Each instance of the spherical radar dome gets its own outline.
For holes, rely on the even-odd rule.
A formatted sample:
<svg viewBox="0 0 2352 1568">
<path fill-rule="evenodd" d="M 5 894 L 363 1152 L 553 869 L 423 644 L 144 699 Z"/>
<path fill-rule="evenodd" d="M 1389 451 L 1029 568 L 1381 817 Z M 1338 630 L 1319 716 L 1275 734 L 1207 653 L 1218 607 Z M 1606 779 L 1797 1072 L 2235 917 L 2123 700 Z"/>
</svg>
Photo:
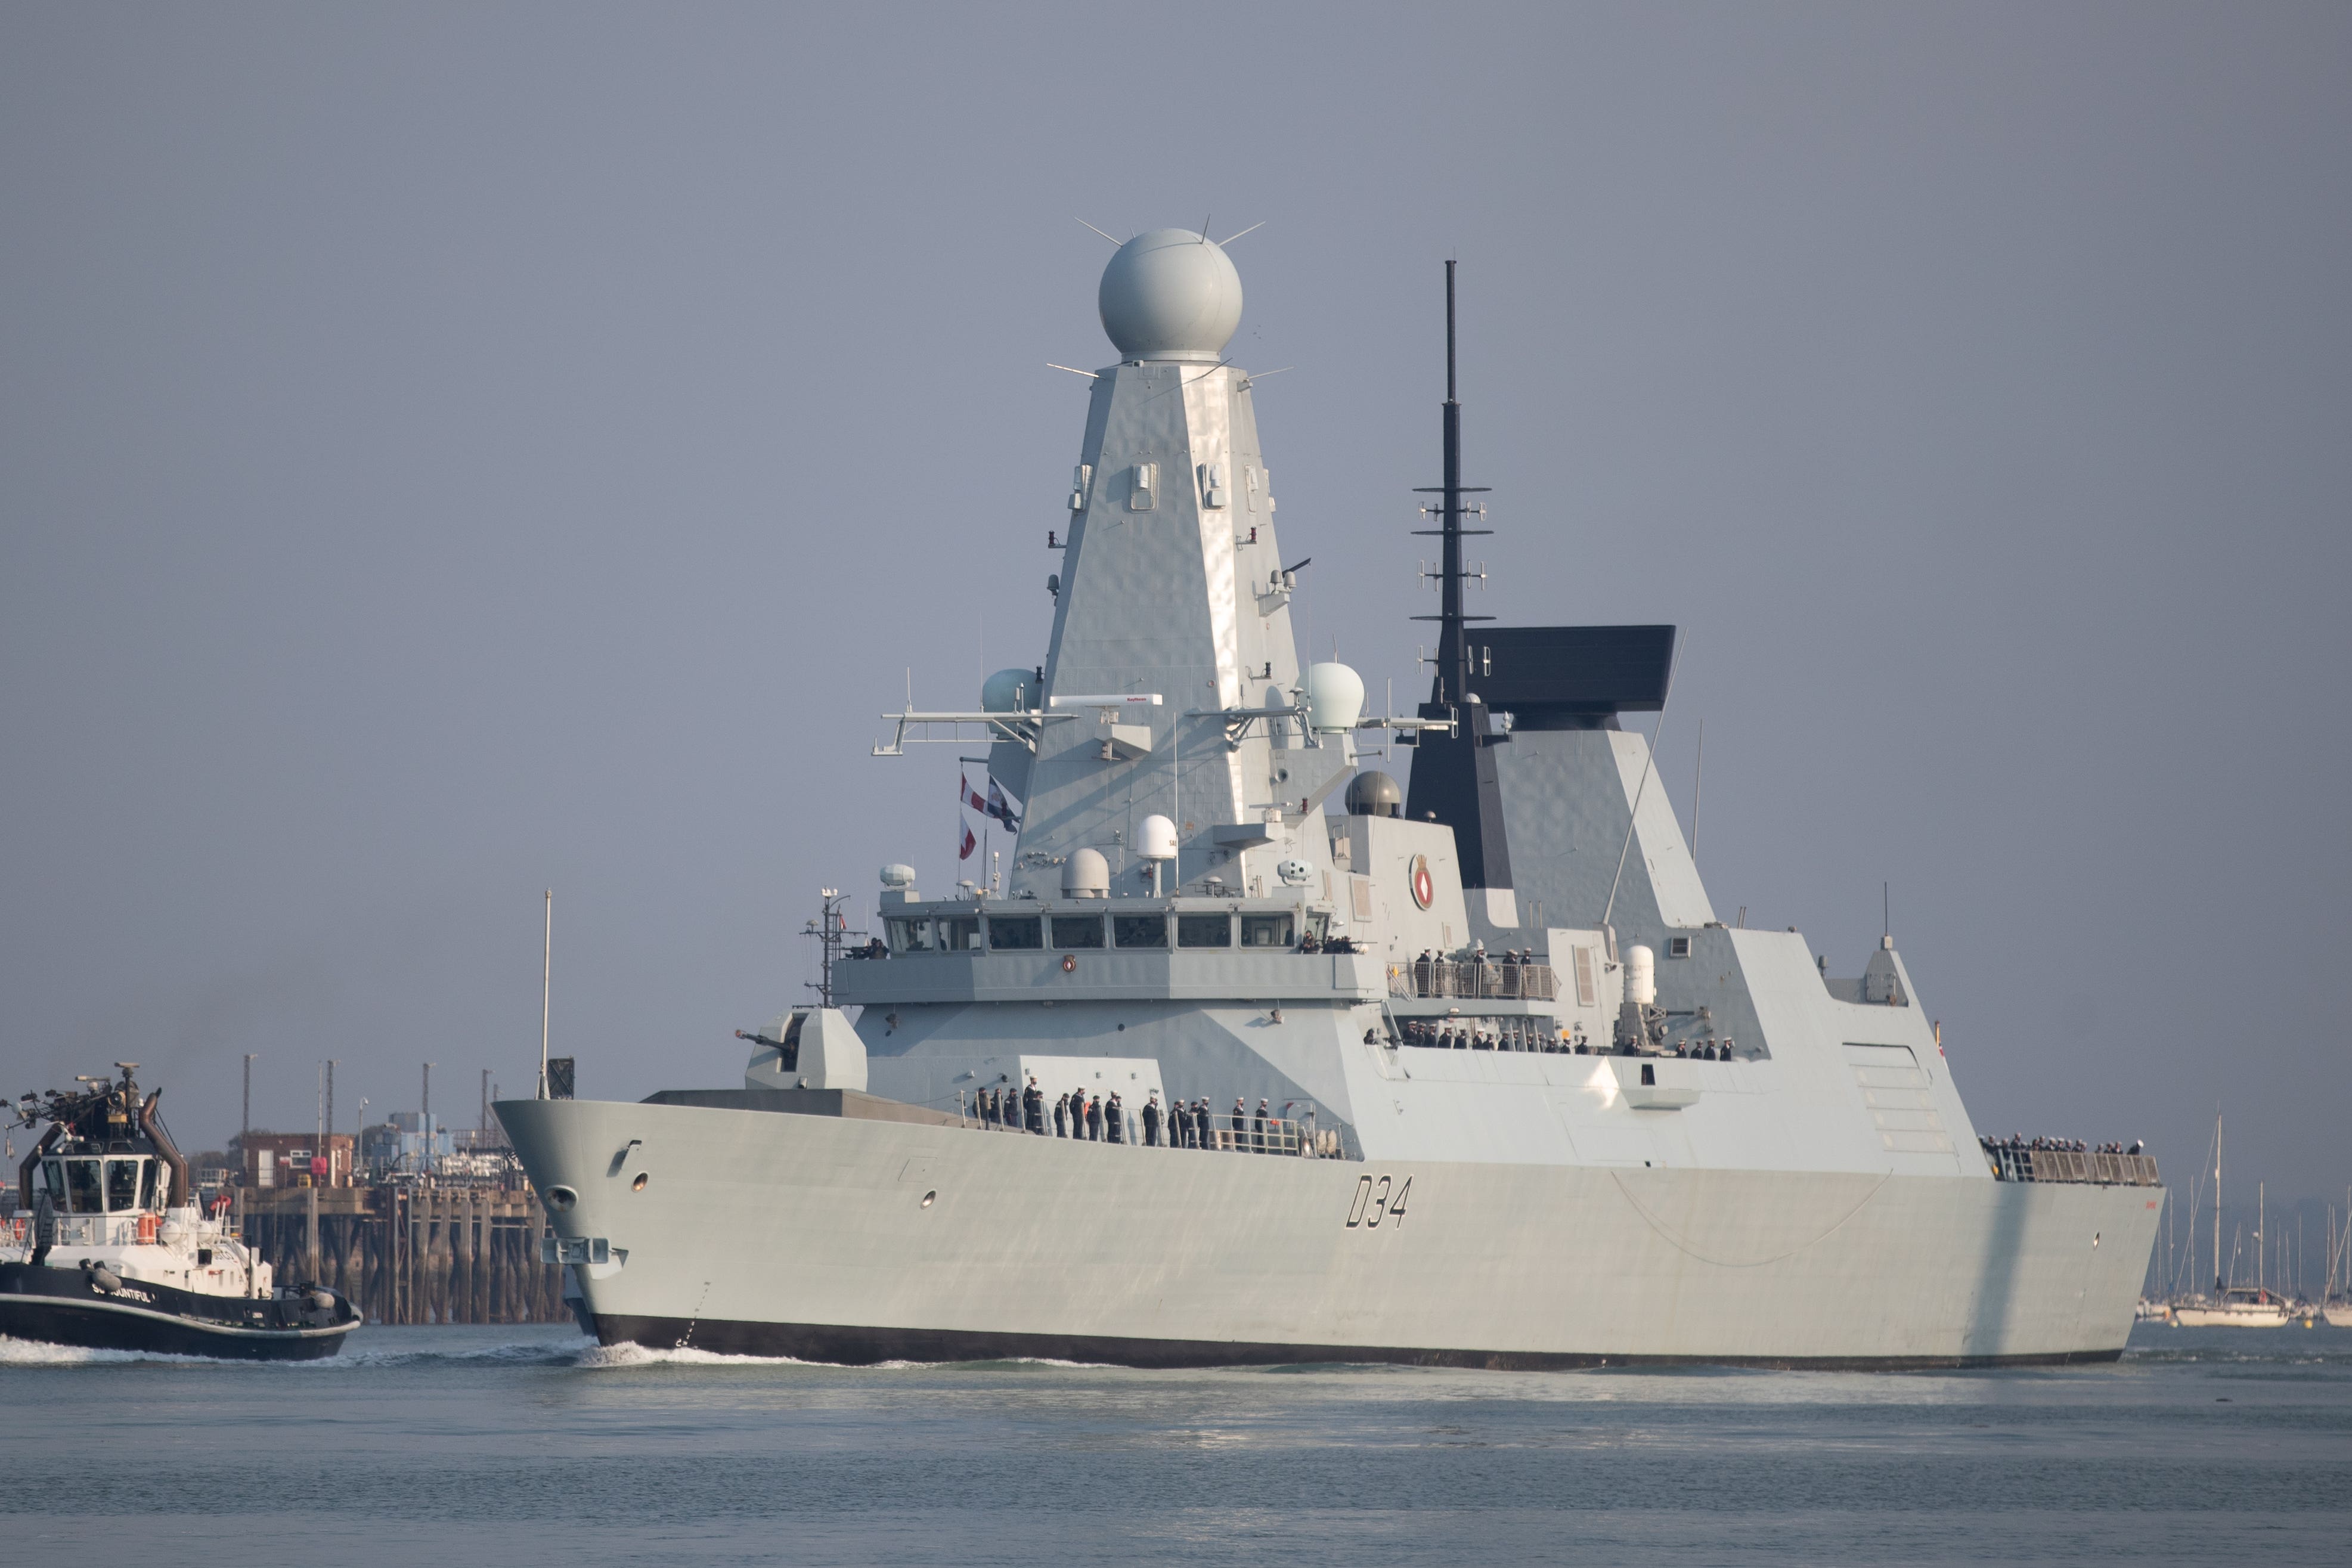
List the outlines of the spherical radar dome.
<svg viewBox="0 0 2352 1568">
<path fill-rule="evenodd" d="M 1196 232 L 1163 228 L 1140 235 L 1120 247 L 1105 269 L 1098 291 L 1098 308 L 1106 331 L 1124 358 L 1217 359 L 1239 326 L 1244 298 L 1237 272 L 1223 249 Z"/>
</svg>

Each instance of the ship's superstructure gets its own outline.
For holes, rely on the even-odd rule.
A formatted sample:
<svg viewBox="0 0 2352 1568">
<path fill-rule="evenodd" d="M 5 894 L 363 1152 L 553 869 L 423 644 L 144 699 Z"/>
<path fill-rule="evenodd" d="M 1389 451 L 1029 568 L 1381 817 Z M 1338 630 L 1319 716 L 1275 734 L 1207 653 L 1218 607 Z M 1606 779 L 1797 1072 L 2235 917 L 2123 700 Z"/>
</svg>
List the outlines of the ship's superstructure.
<svg viewBox="0 0 2352 1568">
<path fill-rule="evenodd" d="M 990 678 L 974 710 L 900 712 L 887 753 L 929 737 L 989 745 L 990 806 L 1019 837 L 1007 873 L 927 900 L 906 867 L 886 868 L 877 943 L 830 972 L 833 1005 L 793 1009 L 759 1034 L 743 1089 L 668 1091 L 642 1105 L 515 1100 L 499 1109 L 552 1212 L 585 1322 L 603 1337 L 849 1360 L 1042 1353 L 1150 1364 L 1360 1357 L 1545 1366 L 1635 1358 L 1897 1365 L 2112 1356 L 2127 1332 L 2161 1198 L 2151 1161 L 2101 1163 L 2076 1181 L 2027 1180 L 1986 1156 L 1890 937 L 1853 980 L 1827 979 L 1799 933 L 1728 928 L 1713 910 L 1643 742 L 1618 715 L 1662 709 L 1672 679 L 1672 626 L 1494 627 L 1463 610 L 1464 542 L 1482 519 L 1463 473 L 1448 267 L 1448 367 L 1438 500 L 1440 638 L 1430 697 L 1412 716 L 1364 715 L 1362 680 L 1337 662 L 1301 668 L 1289 621 L 1305 563 L 1286 559 L 1247 374 L 1223 358 L 1242 310 L 1234 268 L 1207 236 L 1162 229 L 1123 245 L 1106 272 L 1099 303 L 1119 360 L 1097 373 L 1067 510 L 1045 658 Z M 1409 794 L 1359 758 L 1371 731 L 1413 751 Z"/>
</svg>

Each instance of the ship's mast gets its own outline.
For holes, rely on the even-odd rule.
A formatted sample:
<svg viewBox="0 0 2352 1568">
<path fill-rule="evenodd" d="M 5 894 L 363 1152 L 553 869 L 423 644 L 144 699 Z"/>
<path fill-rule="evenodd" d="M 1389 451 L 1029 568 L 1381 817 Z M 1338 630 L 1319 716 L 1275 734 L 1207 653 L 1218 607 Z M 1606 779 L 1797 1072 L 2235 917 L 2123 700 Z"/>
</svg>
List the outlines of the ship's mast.
<svg viewBox="0 0 2352 1568">
<path fill-rule="evenodd" d="M 2215 1135 L 2211 1152 L 2214 1184 L 2214 1198 L 2210 1221 L 2214 1230 L 2213 1247 L 2213 1289 L 2218 1295 L 2220 1268 L 2220 1252 L 2219 1231 L 2221 1205 L 2220 1174 L 2221 1170 L 2220 1142 L 2221 1133 L 2221 1116 L 2217 1113 Z"/>
<path fill-rule="evenodd" d="M 1433 700 L 1443 703 L 1461 703 L 1471 674 L 1465 623 L 1494 617 L 1466 616 L 1464 607 L 1465 564 L 1462 541 L 1470 533 L 1485 534 L 1492 531 L 1465 529 L 1465 495 L 1487 492 L 1488 487 L 1465 487 L 1462 482 L 1461 412 L 1456 376 L 1455 260 L 1445 261 L 1446 314 L 1446 396 L 1442 407 L 1443 464 L 1439 531 L 1442 542 L 1440 571 L 1441 627 Z"/>
<path fill-rule="evenodd" d="M 821 917 L 809 921 L 803 934 L 818 939 L 821 954 L 821 979 L 815 983 L 807 983 L 809 987 L 820 991 L 820 1006 L 832 1007 L 831 974 L 842 946 L 848 936 L 866 933 L 847 931 L 843 910 L 845 900 L 837 889 L 821 889 Z"/>
</svg>

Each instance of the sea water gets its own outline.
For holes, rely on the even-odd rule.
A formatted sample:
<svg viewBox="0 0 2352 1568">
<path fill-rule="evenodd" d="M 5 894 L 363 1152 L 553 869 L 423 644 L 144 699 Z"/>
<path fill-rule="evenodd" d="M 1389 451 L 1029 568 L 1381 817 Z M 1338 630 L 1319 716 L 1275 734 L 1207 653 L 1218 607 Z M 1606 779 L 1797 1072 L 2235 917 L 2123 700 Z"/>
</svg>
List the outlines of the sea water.
<svg viewBox="0 0 2352 1568">
<path fill-rule="evenodd" d="M 19 1563 L 2352 1563 L 2352 1329 L 2186 1330 L 2140 1324 L 2121 1363 L 2079 1369 L 1888 1374 L 1683 1369 L 1523 1374 L 1337 1365 L 1160 1373 L 1040 1363 L 848 1368 L 596 1346 L 547 1328 L 364 1328 L 330 1362 L 259 1367 L 0 1342 L 0 1559 Z"/>
</svg>

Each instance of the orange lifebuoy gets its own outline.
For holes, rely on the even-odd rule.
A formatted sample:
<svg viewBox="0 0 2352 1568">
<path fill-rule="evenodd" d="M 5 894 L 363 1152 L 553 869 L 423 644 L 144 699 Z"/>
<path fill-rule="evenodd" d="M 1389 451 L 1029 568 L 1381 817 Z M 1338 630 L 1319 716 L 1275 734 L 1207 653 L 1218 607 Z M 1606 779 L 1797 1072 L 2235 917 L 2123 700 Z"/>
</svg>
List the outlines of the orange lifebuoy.
<svg viewBox="0 0 2352 1568">
<path fill-rule="evenodd" d="M 137 1230 L 137 1239 L 142 1244 L 152 1244 L 156 1241 L 160 1227 L 160 1215 L 152 1213 L 140 1215 Z"/>
</svg>

